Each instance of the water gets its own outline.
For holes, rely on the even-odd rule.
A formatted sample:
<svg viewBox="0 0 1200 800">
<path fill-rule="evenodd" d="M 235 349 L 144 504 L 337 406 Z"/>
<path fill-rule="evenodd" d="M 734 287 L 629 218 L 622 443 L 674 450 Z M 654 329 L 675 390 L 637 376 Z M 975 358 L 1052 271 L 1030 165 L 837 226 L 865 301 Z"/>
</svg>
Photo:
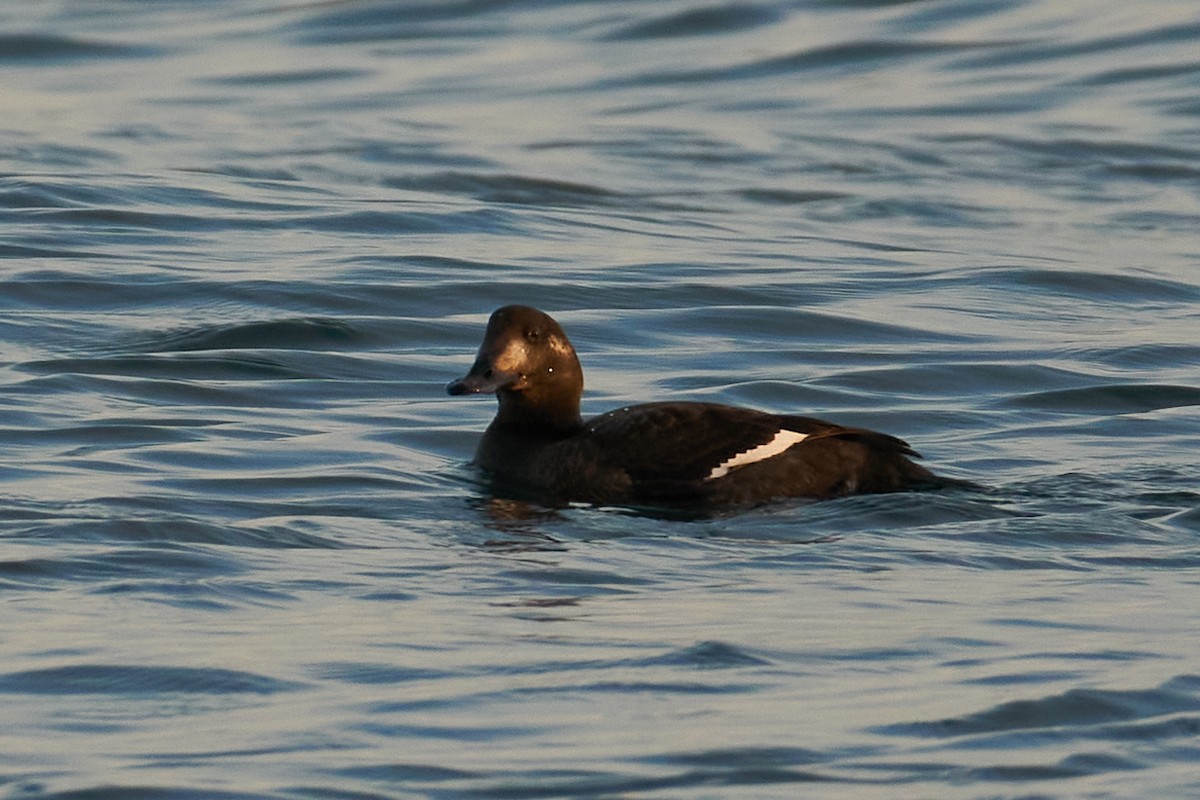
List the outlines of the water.
<svg viewBox="0 0 1200 800">
<path fill-rule="evenodd" d="M 802 797 L 825 798 L 1190 798 L 1200 793 L 1200 379 L 1200 18 L 1192 1 L 634 2 L 46 2 L 0 8 L 0 589 L 0 792 L 12 798 Z M 711 399 L 871 426 L 909 439 L 935 470 L 985 483 L 987 491 L 860 497 L 688 521 L 651 519 L 620 509 L 522 510 L 485 498 L 465 463 L 494 408 L 489 400 L 444 397 L 441 387 L 468 366 L 490 310 L 517 301 L 554 312 L 579 348 L 589 383 L 584 411 L 665 398 Z"/>
</svg>

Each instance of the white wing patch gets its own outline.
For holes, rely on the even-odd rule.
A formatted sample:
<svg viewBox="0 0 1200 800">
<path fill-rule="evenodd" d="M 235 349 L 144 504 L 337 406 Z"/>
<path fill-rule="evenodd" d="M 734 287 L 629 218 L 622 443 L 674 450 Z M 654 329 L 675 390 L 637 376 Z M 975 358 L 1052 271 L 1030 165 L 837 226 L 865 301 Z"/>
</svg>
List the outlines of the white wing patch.
<svg viewBox="0 0 1200 800">
<path fill-rule="evenodd" d="M 705 480 L 711 480 L 722 477 L 727 474 L 730 470 L 773 457 L 785 451 L 792 446 L 806 439 L 807 435 L 794 431 L 782 429 L 768 442 L 736 455 L 714 467 Z"/>
</svg>

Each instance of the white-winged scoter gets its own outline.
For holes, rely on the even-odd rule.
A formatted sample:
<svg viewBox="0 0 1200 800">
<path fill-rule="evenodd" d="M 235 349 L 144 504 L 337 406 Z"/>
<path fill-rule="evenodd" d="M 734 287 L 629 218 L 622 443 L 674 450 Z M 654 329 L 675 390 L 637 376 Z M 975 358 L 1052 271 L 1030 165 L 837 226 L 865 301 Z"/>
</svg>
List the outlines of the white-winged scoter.
<svg viewBox="0 0 1200 800">
<path fill-rule="evenodd" d="M 584 378 L 576 353 L 556 320 L 529 306 L 509 305 L 492 313 L 475 361 L 467 375 L 446 385 L 449 395 L 495 393 L 499 411 L 479 442 L 474 461 L 502 488 L 545 501 L 707 507 L 748 504 L 788 497 L 823 499 L 852 494 L 888 492 L 954 485 L 961 481 L 940 477 L 909 459 L 919 457 L 905 441 L 889 435 L 801 416 L 775 414 L 714 403 L 669 401 L 628 406 L 583 421 L 579 412 Z"/>
</svg>

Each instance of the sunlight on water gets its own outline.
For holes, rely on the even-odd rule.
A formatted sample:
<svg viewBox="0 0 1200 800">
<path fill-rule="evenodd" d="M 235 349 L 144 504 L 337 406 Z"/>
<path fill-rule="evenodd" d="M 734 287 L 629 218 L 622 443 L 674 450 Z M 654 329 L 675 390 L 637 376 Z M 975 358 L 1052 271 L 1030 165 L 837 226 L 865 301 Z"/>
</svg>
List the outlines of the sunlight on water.
<svg viewBox="0 0 1200 800">
<path fill-rule="evenodd" d="M 0 242 L 0 587 L 4 592 L 0 779 L 11 797 L 822 797 L 1194 797 L 1200 705 L 1196 615 L 1200 331 L 1197 22 L 1192 2 L 958 2 L 432 4 L 367 0 L 260 7 L 222 0 L 203 4 L 15 4 L 0 10 L 0 209 L 6 234 Z M 577 505 L 547 509 L 492 495 L 468 462 L 495 401 L 445 396 L 443 386 L 469 368 L 491 309 L 513 302 L 543 306 L 567 329 L 586 371 L 585 414 L 655 399 L 711 400 L 862 425 L 908 439 L 934 471 L 979 482 L 978 489 L 791 502 L 708 516 Z"/>
</svg>

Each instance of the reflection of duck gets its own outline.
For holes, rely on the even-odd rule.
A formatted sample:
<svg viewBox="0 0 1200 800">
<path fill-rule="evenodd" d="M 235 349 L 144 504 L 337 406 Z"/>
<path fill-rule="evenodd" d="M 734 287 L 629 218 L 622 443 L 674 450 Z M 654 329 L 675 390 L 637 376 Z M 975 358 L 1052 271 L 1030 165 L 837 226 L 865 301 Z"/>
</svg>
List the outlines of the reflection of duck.
<svg viewBox="0 0 1200 800">
<path fill-rule="evenodd" d="M 584 421 L 579 412 L 584 377 L 576 353 L 559 325 L 551 317 L 531 307 L 514 305 L 493 312 L 476 360 L 466 376 L 447 385 L 448 394 L 496 393 L 500 409 L 479 443 L 475 460 L 502 489 L 550 502 L 575 501 L 679 506 L 744 504 L 785 497 L 828 498 L 845 495 L 935 487 L 958 482 L 937 476 L 909 459 L 917 455 L 902 439 L 863 429 L 849 428 L 815 419 L 700 402 L 661 402 L 623 407 Z"/>
</svg>

